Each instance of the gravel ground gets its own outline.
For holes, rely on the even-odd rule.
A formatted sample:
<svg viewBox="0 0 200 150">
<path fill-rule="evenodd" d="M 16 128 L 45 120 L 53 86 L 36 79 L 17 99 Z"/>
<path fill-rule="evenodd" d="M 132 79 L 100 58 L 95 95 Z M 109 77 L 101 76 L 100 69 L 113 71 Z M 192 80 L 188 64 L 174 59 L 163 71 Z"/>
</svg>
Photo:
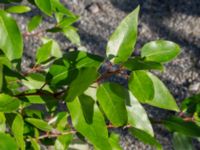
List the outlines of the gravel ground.
<svg viewBox="0 0 200 150">
<path fill-rule="evenodd" d="M 86 46 L 89 51 L 103 56 L 105 53 L 106 42 L 109 37 L 121 20 L 139 4 L 141 5 L 138 42 L 137 41 L 136 49 L 138 49 L 146 42 L 158 39 L 164 39 L 173 41 L 179 44 L 182 49 L 182 53 L 172 62 L 167 64 L 164 73 L 155 72 L 165 83 L 177 100 L 178 103 L 187 96 L 200 92 L 200 35 L 200 0 L 122 0 L 63 0 L 67 7 L 77 14 L 81 16 L 80 20 L 76 25 L 79 30 L 83 46 Z M 148 150 L 152 148 L 143 144 L 135 139 L 125 131 L 118 131 L 121 135 L 121 144 L 124 150 Z M 38 47 L 39 41 L 33 37 L 26 40 L 24 62 L 23 60 L 24 67 L 29 65 L 34 62 L 34 53 L 36 48 Z M 166 130 L 159 126 L 155 126 L 154 130 L 158 139 L 164 146 L 164 150 L 172 150 L 171 135 Z M 169 116 L 171 112 L 166 111 L 147 106 L 146 107 L 147 111 L 153 116 L 161 118 Z M 16 16 L 22 30 L 25 30 L 25 25 L 28 19 L 32 16 L 41 12 L 34 10 L 34 13 L 29 13 L 25 15 Z M 58 41 L 59 39 L 62 48 L 65 49 L 71 44 L 62 36 L 58 34 L 54 36 Z M 40 28 L 51 25 L 55 20 L 46 19 L 42 27 Z M 200 148 L 197 143 L 197 149 L 200 149 Z"/>
</svg>

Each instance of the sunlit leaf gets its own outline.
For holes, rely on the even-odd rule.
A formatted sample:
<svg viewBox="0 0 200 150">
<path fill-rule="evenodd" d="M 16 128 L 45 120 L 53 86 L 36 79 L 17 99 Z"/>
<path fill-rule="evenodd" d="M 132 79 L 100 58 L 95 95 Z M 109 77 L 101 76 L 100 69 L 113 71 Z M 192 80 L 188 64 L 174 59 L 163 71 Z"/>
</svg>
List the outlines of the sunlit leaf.
<svg viewBox="0 0 200 150">
<path fill-rule="evenodd" d="M 46 14 L 50 16 L 52 15 L 52 11 L 51 0 L 34 0 L 36 5 L 40 8 L 40 10 L 44 12 Z"/>
<path fill-rule="evenodd" d="M 42 20 L 42 16 L 37 15 L 32 18 L 31 19 L 28 23 L 27 26 L 29 32 L 30 32 L 34 30 L 38 27 Z"/>
<path fill-rule="evenodd" d="M 9 95 L 2 93 L 0 95 L 0 112 L 11 112 L 17 110 L 20 104 L 20 100 L 19 102 L 18 98 L 9 96 Z"/>
<path fill-rule="evenodd" d="M 53 128 L 49 125 L 48 124 L 48 123 L 40 119 L 32 118 L 28 118 L 24 119 L 27 120 L 25 121 L 31 124 L 37 128 L 43 131 L 51 131 L 52 129 Z"/>
<path fill-rule="evenodd" d="M 17 6 L 12 6 L 6 9 L 7 12 L 12 13 L 25 13 L 30 11 L 32 9 L 30 7 L 22 5 L 15 5 Z"/>
<path fill-rule="evenodd" d="M 0 149 L 3 150 L 18 150 L 17 145 L 15 141 L 10 135 L 2 133 L 0 133 Z"/>
</svg>

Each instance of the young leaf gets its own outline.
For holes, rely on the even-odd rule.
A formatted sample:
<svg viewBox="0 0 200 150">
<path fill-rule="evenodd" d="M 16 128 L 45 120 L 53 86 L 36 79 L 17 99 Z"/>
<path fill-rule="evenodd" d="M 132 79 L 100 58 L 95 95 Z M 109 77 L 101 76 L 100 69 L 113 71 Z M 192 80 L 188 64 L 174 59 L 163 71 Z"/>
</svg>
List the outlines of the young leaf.
<svg viewBox="0 0 200 150">
<path fill-rule="evenodd" d="M 2 132 L 3 134 L 6 130 L 6 119 L 4 113 L 0 112 L 0 134 Z"/>
<path fill-rule="evenodd" d="M 146 58 L 146 60 L 159 62 L 162 63 L 167 62 L 171 60 L 177 56 L 180 52 L 180 47 L 176 44 L 170 41 L 160 40 L 156 41 L 153 41 L 148 43 L 144 45 L 141 51 L 141 55 Z"/>
<path fill-rule="evenodd" d="M 145 71 L 133 71 L 129 79 L 128 84 L 129 89 L 132 93 L 140 102 L 144 102 L 148 100 L 149 101 L 153 99 L 154 95 L 154 87 L 153 83 L 151 79 Z"/>
<path fill-rule="evenodd" d="M 147 133 L 152 136 L 154 136 L 153 129 L 147 115 L 145 110 L 135 97 L 129 92 L 130 99 L 129 102 L 130 104 L 126 106 L 126 107 L 128 114 L 128 122 L 131 126 L 141 130 Z"/>
<path fill-rule="evenodd" d="M 43 131 L 51 131 L 52 129 L 53 128 L 49 125 L 48 124 L 48 123 L 40 119 L 31 118 L 27 118 L 25 119 L 26 121 L 27 122 L 31 124 L 37 128 Z"/>
<path fill-rule="evenodd" d="M 11 13 L 25 13 L 30 11 L 32 9 L 30 7 L 22 5 L 15 5 L 17 6 L 12 6 L 5 10 L 8 12 Z"/>
<path fill-rule="evenodd" d="M 127 16 L 120 24 L 110 38 L 107 45 L 107 56 L 110 57 L 115 56 L 114 61 L 116 63 L 125 62 L 132 53 L 137 39 L 137 33 L 138 19 L 139 7 L 137 7 L 134 11 Z"/>
<path fill-rule="evenodd" d="M 73 44 L 80 45 L 81 44 L 79 35 L 78 35 L 77 31 L 74 27 L 70 26 L 63 29 L 64 36 L 65 35 Z"/>
<path fill-rule="evenodd" d="M 152 81 L 154 86 L 154 96 L 152 100 L 148 100 L 144 102 L 150 105 L 165 109 L 176 111 L 179 111 L 179 109 L 176 103 L 176 102 L 173 97 L 169 91 L 162 82 L 163 81 L 161 81 L 155 76 L 151 73 L 148 73 L 148 75 Z"/>
<path fill-rule="evenodd" d="M 155 138 L 143 131 L 135 128 L 130 128 L 129 130 L 132 134 L 134 136 L 141 141 L 146 144 L 148 144 L 155 147 L 157 150 L 161 150 L 163 149 L 162 146 Z"/>
<path fill-rule="evenodd" d="M 179 132 L 179 133 L 189 136 L 196 137 L 200 137 L 200 127 L 193 122 L 187 122 L 180 118 L 176 117 L 171 117 L 168 119 L 164 120 L 163 124 L 164 124 L 166 128 L 167 128 L 171 131 Z"/>
<path fill-rule="evenodd" d="M 122 149 L 119 143 L 120 141 L 120 136 L 118 134 L 112 133 L 111 134 L 109 138 L 109 142 L 111 145 L 112 146 L 112 150 L 122 150 Z"/>
<path fill-rule="evenodd" d="M 175 132 L 173 135 L 173 146 L 174 150 L 195 150 L 192 144 L 191 138 L 188 137 L 182 134 Z"/>
<path fill-rule="evenodd" d="M 69 145 L 73 139 L 73 135 L 71 134 L 67 134 L 69 135 L 62 135 L 58 136 L 55 142 L 54 148 L 56 149 L 54 150 L 67 150 Z"/>
<path fill-rule="evenodd" d="M 0 133 L 0 149 L 3 150 L 18 150 L 18 149 L 17 145 L 15 141 L 10 135 L 2 133 Z"/>
<path fill-rule="evenodd" d="M 24 128 L 24 124 L 23 119 L 21 115 L 17 114 L 15 118 L 14 119 L 13 123 L 12 124 L 12 132 L 17 142 L 18 148 L 19 146 L 21 150 L 25 150 L 25 143 L 23 137 Z"/>
<path fill-rule="evenodd" d="M 69 27 L 71 25 L 77 21 L 78 21 L 79 18 L 78 17 L 74 18 L 76 17 L 64 17 L 58 24 L 57 26 L 63 28 Z"/>
<path fill-rule="evenodd" d="M 0 111 L 3 112 L 11 112 L 17 110 L 19 108 L 20 102 L 17 98 L 9 96 L 9 95 L 2 93 L 0 95 Z"/>
<path fill-rule="evenodd" d="M 106 115 L 113 125 L 117 126 L 121 126 L 127 123 L 127 113 L 125 105 L 125 102 L 128 96 L 128 91 L 123 87 L 118 84 L 114 83 L 104 83 L 99 86 L 97 92 L 97 98 L 99 103 Z"/>
<path fill-rule="evenodd" d="M 50 16 L 52 15 L 51 0 L 34 0 L 36 5 L 38 6 L 38 8 L 46 14 Z"/>
<path fill-rule="evenodd" d="M 31 19 L 28 23 L 27 27 L 29 32 L 33 31 L 34 30 L 38 27 L 42 20 L 42 16 L 36 15 L 38 16 L 35 16 L 32 18 Z"/>
<path fill-rule="evenodd" d="M 15 20 L 11 17 L 11 15 L 2 10 L 0 10 L 0 34 L 3 35 L 0 39 L 0 48 L 9 59 L 9 60 L 20 59 L 22 55 L 23 51 L 23 41 L 21 33 L 17 25 Z"/>
<path fill-rule="evenodd" d="M 97 77 L 98 76 L 97 69 L 93 67 L 89 67 L 87 68 L 81 68 L 78 72 L 78 73 L 77 77 L 73 80 L 69 86 L 69 88 L 67 92 L 66 91 L 66 96 L 65 101 L 73 101 L 76 96 L 78 96 L 84 92 L 89 86 L 89 85 L 93 83 Z M 87 76 L 90 75 L 89 77 Z"/>
<path fill-rule="evenodd" d="M 124 66 L 128 69 L 132 71 L 139 70 L 161 70 L 161 72 L 164 68 L 163 65 L 157 62 L 151 61 L 147 61 L 140 58 L 129 58 L 124 64 Z"/>
<path fill-rule="evenodd" d="M 103 150 L 112 150 L 108 140 L 108 133 L 104 118 L 97 106 L 95 103 L 94 107 L 94 111 L 92 121 L 93 122 L 88 124 L 85 120 L 84 116 L 79 99 L 80 98 L 75 98 L 75 100 L 70 102 L 67 102 L 67 106 L 69 110 L 72 120 L 73 125 L 77 131 L 81 133 L 84 136 L 96 147 Z"/>
</svg>

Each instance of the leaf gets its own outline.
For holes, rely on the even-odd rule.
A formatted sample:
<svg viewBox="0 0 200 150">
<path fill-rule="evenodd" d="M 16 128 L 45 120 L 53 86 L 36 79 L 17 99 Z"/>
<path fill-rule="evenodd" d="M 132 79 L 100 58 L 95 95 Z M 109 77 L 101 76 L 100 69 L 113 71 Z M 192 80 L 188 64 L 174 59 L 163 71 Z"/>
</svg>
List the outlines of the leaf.
<svg viewBox="0 0 200 150">
<path fill-rule="evenodd" d="M 78 96 L 81 95 L 89 86 L 89 85 L 93 83 L 97 77 L 98 76 L 97 69 L 93 67 L 88 67 L 90 68 L 81 68 L 78 72 L 78 73 L 77 77 L 73 80 L 69 86 L 69 87 L 66 93 L 65 101 L 73 101 L 77 95 Z M 89 77 L 87 76 L 90 75 Z"/>
<path fill-rule="evenodd" d="M 58 136 L 55 142 L 54 149 L 57 150 L 67 150 L 69 145 L 73 139 L 73 135 L 71 134 L 67 134 L 69 135 L 62 135 Z"/>
<path fill-rule="evenodd" d="M 12 124 L 12 132 L 17 142 L 18 148 L 19 146 L 21 150 L 25 150 L 25 143 L 23 137 L 24 128 L 24 124 L 23 119 L 21 115 L 17 114 Z"/>
<path fill-rule="evenodd" d="M 174 150 L 194 150 L 194 148 L 192 144 L 192 142 L 190 138 L 182 134 L 175 132 L 173 135 L 173 146 Z"/>
<path fill-rule="evenodd" d="M 85 119 L 84 116 L 79 99 L 77 96 L 74 101 L 68 102 L 67 101 L 67 106 L 69 110 L 72 119 L 72 123 L 74 127 L 74 128 L 84 136 L 96 147 L 103 150 L 112 150 L 112 149 L 108 141 L 108 133 L 104 118 L 97 106 L 95 103 L 94 107 L 94 111 L 92 121 L 93 119 L 92 123 L 88 124 Z"/>
<path fill-rule="evenodd" d="M 108 57 L 110 57 L 115 56 L 114 61 L 116 63 L 125 62 L 132 53 L 136 42 L 137 36 L 138 17 L 139 9 L 141 8 L 137 7 L 134 11 L 127 16 L 120 24 L 115 31 L 111 36 L 109 42 L 108 40 L 107 48 L 106 52 Z"/>
<path fill-rule="evenodd" d="M 38 27 L 42 20 L 42 16 L 37 15 L 33 17 L 32 17 L 30 21 L 29 21 L 27 26 L 28 28 L 29 33 L 30 32 L 34 30 Z"/>
<path fill-rule="evenodd" d="M 7 113 L 17 110 L 19 108 L 20 102 L 18 99 L 19 98 L 9 96 L 9 95 L 2 93 L 0 95 L 0 112 L 9 112 Z"/>
<path fill-rule="evenodd" d="M 12 65 L 10 61 L 6 56 L 2 55 L 0 55 L 0 61 L 1 63 L 0 64 L 4 65 L 11 69 L 12 67 Z"/>
<path fill-rule="evenodd" d="M 34 139 L 30 137 L 29 137 L 31 144 L 31 145 L 33 149 L 34 150 L 40 150 L 40 146 L 39 143 L 37 143 L 36 139 Z"/>
<path fill-rule="evenodd" d="M 69 27 L 67 27 L 63 29 L 63 32 L 66 37 L 74 44 L 79 45 L 81 44 L 79 35 L 78 34 L 75 28 L 71 26 Z"/>
<path fill-rule="evenodd" d="M 0 62 L 0 93 L 2 91 L 3 83 L 3 66 Z"/>
<path fill-rule="evenodd" d="M 18 150 L 17 145 L 15 141 L 10 135 L 2 133 L 0 133 L 0 149 L 3 150 Z"/>
<path fill-rule="evenodd" d="M 139 70 L 162 70 L 164 69 L 163 65 L 157 62 L 151 61 L 147 61 L 140 58 L 129 58 L 124 64 L 124 66 L 128 69 L 132 71 Z"/>
<path fill-rule="evenodd" d="M 31 8 L 27 6 L 21 5 L 15 5 L 17 6 L 12 6 L 5 10 L 8 12 L 11 13 L 25 13 L 31 11 Z"/>
<path fill-rule="evenodd" d="M 179 132 L 179 133 L 189 136 L 195 137 L 199 137 L 200 135 L 200 127 L 194 123 L 192 122 L 187 122 L 180 118 L 176 117 L 170 117 L 170 118 L 163 121 L 164 126 L 170 130 L 171 131 Z"/>
<path fill-rule="evenodd" d="M 31 118 L 27 118 L 25 119 L 26 121 L 27 122 L 31 124 L 37 128 L 43 131 L 51 131 L 52 129 L 53 128 L 49 125 L 48 124 L 48 123 L 40 119 Z"/>
<path fill-rule="evenodd" d="M 111 145 L 112 146 L 112 150 L 122 150 L 122 149 L 119 143 L 120 141 L 120 136 L 118 134 L 112 133 L 111 134 L 109 138 L 109 142 Z"/>
<path fill-rule="evenodd" d="M 145 71 L 134 71 L 130 76 L 128 83 L 128 85 L 129 89 L 132 93 L 140 102 L 151 101 L 154 97 L 154 87 L 153 83 L 151 79 Z"/>
<path fill-rule="evenodd" d="M 176 102 L 173 97 L 169 91 L 162 82 L 163 81 L 160 81 L 157 77 L 150 73 L 148 73 L 148 75 L 151 79 L 153 83 L 154 87 L 154 95 L 153 99 L 149 101 L 146 101 L 144 102 L 150 105 L 165 109 L 176 111 L 179 111 L 179 109 L 176 103 Z"/>
<path fill-rule="evenodd" d="M 125 105 L 125 102 L 128 96 L 128 91 L 123 87 L 118 84 L 114 83 L 104 83 L 100 85 L 97 90 L 97 98 L 99 103 L 106 115 L 113 125 L 117 126 L 121 126 L 127 123 L 127 113 Z"/>
<path fill-rule="evenodd" d="M 7 13 L 2 10 L 0 10 L 0 34 L 3 35 L 0 39 L 0 48 L 9 59 L 9 60 L 20 59 L 22 55 L 23 51 L 23 41 L 21 33 L 17 25 L 15 20 L 11 17 L 11 15 Z"/>
<path fill-rule="evenodd" d="M 0 133 L 3 132 L 3 134 L 6 130 L 6 119 L 4 113 L 0 112 Z"/>
<path fill-rule="evenodd" d="M 66 17 L 62 18 L 62 19 L 58 24 L 57 26 L 63 28 L 69 27 L 71 25 L 77 21 L 78 21 L 79 17 Z"/>
<path fill-rule="evenodd" d="M 36 5 L 38 6 L 38 8 L 46 14 L 50 16 L 52 15 L 51 1 L 50 3 L 50 1 L 52 0 L 34 0 Z"/>
<path fill-rule="evenodd" d="M 171 60 L 177 56 L 180 52 L 180 47 L 176 44 L 170 41 L 160 40 L 156 40 L 158 41 L 153 41 L 148 43 L 144 45 L 141 51 L 141 55 L 146 58 L 146 60 L 159 62 L 164 63 L 162 62 L 167 62 Z"/>
<path fill-rule="evenodd" d="M 152 136 L 154 136 L 154 134 L 152 126 L 149 120 L 145 110 L 135 97 L 129 92 L 130 100 L 129 102 L 130 104 L 126 106 L 126 107 L 128 114 L 128 122 L 131 126 L 141 130 L 147 133 Z"/>
<path fill-rule="evenodd" d="M 141 141 L 146 144 L 148 144 L 152 146 L 156 147 L 157 150 L 161 150 L 163 149 L 161 144 L 153 137 L 145 132 L 141 130 L 133 128 L 130 128 L 129 130 L 132 134 L 134 136 Z"/>
</svg>

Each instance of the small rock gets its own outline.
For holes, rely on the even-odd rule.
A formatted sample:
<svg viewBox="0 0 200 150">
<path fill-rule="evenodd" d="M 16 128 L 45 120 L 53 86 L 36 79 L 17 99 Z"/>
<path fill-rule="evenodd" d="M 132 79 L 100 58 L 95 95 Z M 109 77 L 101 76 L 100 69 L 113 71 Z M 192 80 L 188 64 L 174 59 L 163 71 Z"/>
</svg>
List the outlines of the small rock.
<svg viewBox="0 0 200 150">
<path fill-rule="evenodd" d="M 100 8 L 98 4 L 97 3 L 93 3 L 91 4 L 87 7 L 88 11 L 94 14 L 99 12 L 100 10 Z"/>
<path fill-rule="evenodd" d="M 200 90 L 200 82 L 196 82 L 192 84 L 189 86 L 189 91 L 194 92 L 196 92 Z"/>
</svg>

